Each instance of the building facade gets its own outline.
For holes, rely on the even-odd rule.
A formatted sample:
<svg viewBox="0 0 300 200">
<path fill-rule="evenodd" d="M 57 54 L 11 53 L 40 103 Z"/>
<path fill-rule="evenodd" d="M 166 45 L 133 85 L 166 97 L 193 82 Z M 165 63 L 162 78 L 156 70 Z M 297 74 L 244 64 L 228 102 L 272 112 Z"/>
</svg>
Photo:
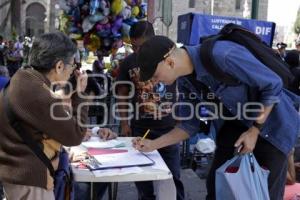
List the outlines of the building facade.
<svg viewBox="0 0 300 200">
<path fill-rule="evenodd" d="M 57 0 L 0 0 L 0 34 L 6 36 L 4 37 L 10 38 L 14 32 L 17 35 L 36 36 L 54 29 L 55 13 L 55 5 Z"/>
</svg>

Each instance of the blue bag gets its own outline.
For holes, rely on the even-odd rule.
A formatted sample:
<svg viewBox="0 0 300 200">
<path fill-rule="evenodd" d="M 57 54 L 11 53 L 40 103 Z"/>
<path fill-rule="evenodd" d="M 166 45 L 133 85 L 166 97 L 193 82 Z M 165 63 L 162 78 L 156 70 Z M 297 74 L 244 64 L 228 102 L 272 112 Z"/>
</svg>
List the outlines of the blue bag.
<svg viewBox="0 0 300 200">
<path fill-rule="evenodd" d="M 215 182 L 216 190 L 216 199 L 219 200 L 269 200 L 268 179 L 269 171 L 264 169 L 260 167 L 252 153 L 248 154 L 238 155 L 228 161 L 216 170 L 216 178 Z"/>
<path fill-rule="evenodd" d="M 55 200 L 73 200 L 74 198 L 74 182 L 72 170 L 69 162 L 69 158 L 68 154 L 64 148 L 62 148 L 62 149 L 59 156 L 59 163 L 58 168 L 55 172 L 54 181 L 54 188 Z"/>
</svg>

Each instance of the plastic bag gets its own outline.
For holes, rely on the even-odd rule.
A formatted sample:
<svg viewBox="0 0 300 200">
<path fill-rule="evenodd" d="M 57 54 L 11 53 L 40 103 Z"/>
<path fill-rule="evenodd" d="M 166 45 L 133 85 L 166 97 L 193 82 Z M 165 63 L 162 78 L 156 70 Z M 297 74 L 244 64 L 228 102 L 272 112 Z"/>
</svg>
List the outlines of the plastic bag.
<svg viewBox="0 0 300 200">
<path fill-rule="evenodd" d="M 216 170 L 216 180 L 215 184 L 216 188 L 216 199 L 219 200 L 269 200 L 268 179 L 269 171 L 264 169 L 260 167 L 252 153 L 248 154 L 238 155 L 228 161 Z"/>
</svg>

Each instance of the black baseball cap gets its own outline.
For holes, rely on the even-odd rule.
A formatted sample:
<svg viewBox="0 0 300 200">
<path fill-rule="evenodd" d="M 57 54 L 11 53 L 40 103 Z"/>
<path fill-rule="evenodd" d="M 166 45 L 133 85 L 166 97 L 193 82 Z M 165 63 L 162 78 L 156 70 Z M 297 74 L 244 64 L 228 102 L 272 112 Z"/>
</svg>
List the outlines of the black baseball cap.
<svg viewBox="0 0 300 200">
<path fill-rule="evenodd" d="M 167 57 L 169 52 L 176 47 L 175 43 L 167 37 L 158 35 L 150 38 L 146 41 L 143 44 L 140 48 L 137 54 L 137 65 L 140 69 L 140 81 L 146 81 L 150 79 L 154 74 L 156 70 L 158 63 L 160 62 Z"/>
</svg>

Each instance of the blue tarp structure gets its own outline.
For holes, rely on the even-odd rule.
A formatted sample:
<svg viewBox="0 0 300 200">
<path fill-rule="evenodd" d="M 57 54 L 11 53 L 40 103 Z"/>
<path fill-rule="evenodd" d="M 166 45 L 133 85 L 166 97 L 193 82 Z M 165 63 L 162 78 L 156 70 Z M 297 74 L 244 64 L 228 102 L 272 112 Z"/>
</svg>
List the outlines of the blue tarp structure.
<svg viewBox="0 0 300 200">
<path fill-rule="evenodd" d="M 178 18 L 178 37 L 177 42 L 182 43 L 186 45 L 195 45 L 199 43 L 200 38 L 206 36 L 218 33 L 223 26 L 229 23 L 234 23 L 240 25 L 257 34 L 265 42 L 270 46 L 272 46 L 273 39 L 275 31 L 276 24 L 272 22 L 263 21 L 248 19 L 239 18 L 233 17 L 229 17 L 210 15 L 206 15 L 194 13 L 187 13 L 189 14 L 180 15 Z"/>
</svg>

